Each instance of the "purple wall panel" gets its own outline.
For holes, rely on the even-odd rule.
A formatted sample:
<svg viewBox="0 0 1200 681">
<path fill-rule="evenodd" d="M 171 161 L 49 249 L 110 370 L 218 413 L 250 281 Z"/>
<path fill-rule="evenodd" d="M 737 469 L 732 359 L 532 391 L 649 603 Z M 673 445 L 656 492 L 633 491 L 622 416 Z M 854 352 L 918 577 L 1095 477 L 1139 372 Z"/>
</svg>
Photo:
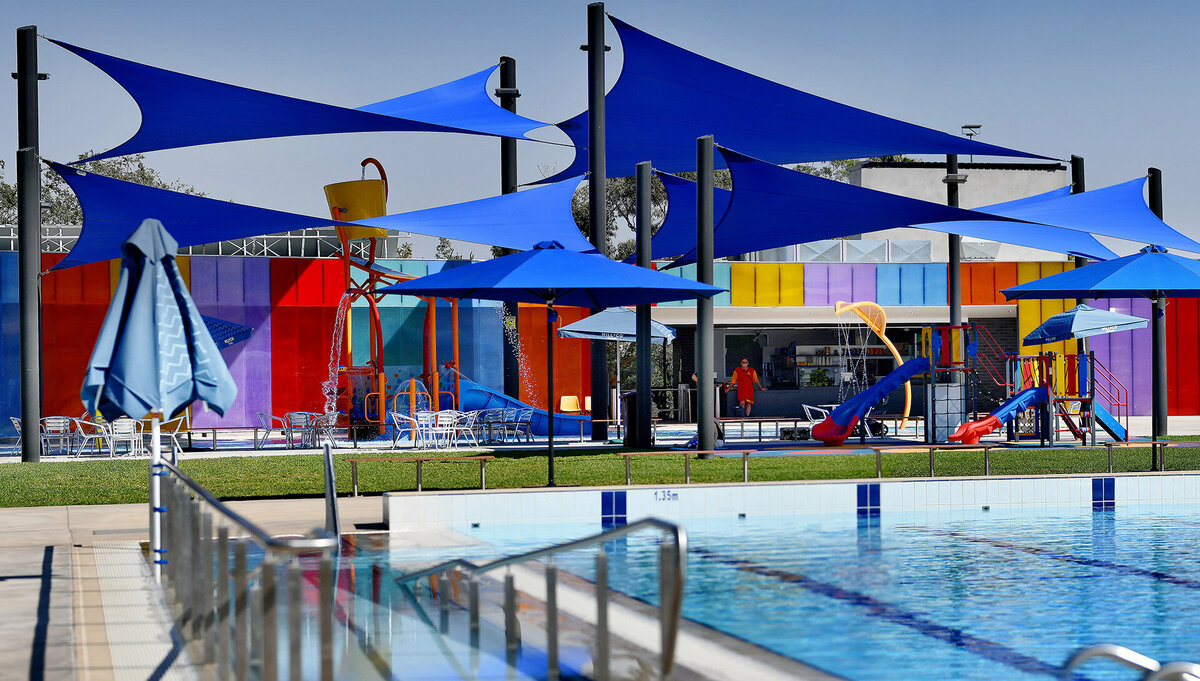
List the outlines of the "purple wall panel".
<svg viewBox="0 0 1200 681">
<path fill-rule="evenodd" d="M 833 305 L 830 301 L 829 280 L 829 271 L 830 265 L 818 263 L 804 264 L 804 306 L 824 306 Z"/>
<path fill-rule="evenodd" d="M 270 276 L 269 259 L 234 257 L 194 257 L 192 261 L 191 277 L 193 296 L 201 313 L 228 321 L 251 326 L 254 330 L 249 340 L 221 351 L 238 387 L 238 397 L 223 418 L 199 406 L 193 410 L 193 421 L 197 427 L 226 426 L 258 426 L 257 411 L 271 413 L 272 380 L 271 375 Z"/>
<path fill-rule="evenodd" d="M 874 264 L 849 264 L 837 263 L 831 264 L 811 263 L 805 265 L 805 297 L 804 301 L 806 306 L 834 306 L 838 301 L 855 302 L 876 300 L 876 273 Z"/>
<path fill-rule="evenodd" d="M 1131 415 L 1149 415 L 1152 409 L 1151 360 L 1151 335 L 1149 327 L 1128 332 L 1120 332 L 1095 336 L 1090 339 L 1091 348 L 1099 362 L 1105 366 L 1129 392 Z M 1151 312 L 1151 302 L 1146 299 L 1101 299 L 1088 303 L 1095 307 L 1149 319 Z"/>
<path fill-rule="evenodd" d="M 876 266 L 872 263 L 866 264 L 855 264 L 843 265 L 842 267 L 849 270 L 849 276 L 851 280 L 851 289 L 848 298 L 841 299 L 849 302 L 876 301 Z"/>
</svg>

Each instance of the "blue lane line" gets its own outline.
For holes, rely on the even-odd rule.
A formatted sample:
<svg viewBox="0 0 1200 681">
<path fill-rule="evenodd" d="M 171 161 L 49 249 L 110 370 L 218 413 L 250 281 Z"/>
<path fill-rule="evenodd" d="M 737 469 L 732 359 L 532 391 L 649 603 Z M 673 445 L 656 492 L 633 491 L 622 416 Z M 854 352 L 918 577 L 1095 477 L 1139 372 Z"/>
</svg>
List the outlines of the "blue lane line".
<svg viewBox="0 0 1200 681">
<path fill-rule="evenodd" d="M 869 615 L 916 631 L 921 634 L 991 661 L 1000 663 L 1026 673 L 1058 677 L 1060 668 L 1019 652 L 1002 644 L 975 636 L 961 629 L 939 624 L 898 606 L 867 595 L 815 579 L 806 575 L 774 568 L 747 560 L 730 557 L 694 546 L 689 548 L 689 552 L 702 556 L 706 559 L 735 567 L 740 570 L 794 584 L 814 593 L 863 608 Z M 1072 678 L 1081 680 L 1087 678 L 1076 673 Z"/>
<path fill-rule="evenodd" d="M 960 541 L 983 544 L 997 548 L 1016 551 L 1073 564 L 1109 570 L 1127 575 L 1148 577 L 1162 582 L 1193 589 L 1200 589 L 1200 581 L 1177 576 L 1165 572 L 1097 559 L 1084 557 L 1058 551 L 1032 546 L 1028 546 L 1006 541 L 974 536 L 958 532 L 918 526 L 897 526 L 897 529 L 903 529 L 952 538 Z"/>
</svg>

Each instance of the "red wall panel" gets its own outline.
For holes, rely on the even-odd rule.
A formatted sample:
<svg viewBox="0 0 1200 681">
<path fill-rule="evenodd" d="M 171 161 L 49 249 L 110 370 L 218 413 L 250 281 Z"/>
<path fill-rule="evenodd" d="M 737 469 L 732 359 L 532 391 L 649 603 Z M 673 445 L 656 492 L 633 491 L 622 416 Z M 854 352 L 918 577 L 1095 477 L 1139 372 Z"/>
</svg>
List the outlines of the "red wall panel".
<svg viewBox="0 0 1200 681">
<path fill-rule="evenodd" d="M 539 408 L 546 408 L 547 396 L 547 385 L 546 310 L 545 306 L 521 304 L 518 311 L 518 327 L 523 364 L 528 367 L 527 372 L 523 370 L 520 385 L 519 399 Z M 554 376 L 556 396 L 572 395 L 578 396 L 582 407 L 585 396 L 590 396 L 590 362 L 589 341 L 577 339 L 566 339 L 557 337 L 557 328 L 589 316 L 590 312 L 584 308 L 556 307 L 559 317 L 554 327 Z"/>
<path fill-rule="evenodd" d="M 270 270 L 272 311 L 271 326 L 272 410 L 277 416 L 292 411 L 324 411 L 324 400 L 320 385 L 328 378 L 330 355 L 337 305 L 345 289 L 343 265 L 339 260 L 322 259 L 272 258 Z"/>
<path fill-rule="evenodd" d="M 85 410 L 79 396 L 89 360 L 111 299 L 109 262 L 101 262 L 45 274 L 42 280 L 42 354 L 43 358 L 42 407 L 44 415 L 79 416 Z M 43 271 L 58 263 L 65 254 L 42 254 Z"/>
<path fill-rule="evenodd" d="M 1200 414 L 1200 318 L 1200 299 L 1168 299 L 1167 312 L 1168 410 L 1170 415 L 1191 415 Z"/>
</svg>

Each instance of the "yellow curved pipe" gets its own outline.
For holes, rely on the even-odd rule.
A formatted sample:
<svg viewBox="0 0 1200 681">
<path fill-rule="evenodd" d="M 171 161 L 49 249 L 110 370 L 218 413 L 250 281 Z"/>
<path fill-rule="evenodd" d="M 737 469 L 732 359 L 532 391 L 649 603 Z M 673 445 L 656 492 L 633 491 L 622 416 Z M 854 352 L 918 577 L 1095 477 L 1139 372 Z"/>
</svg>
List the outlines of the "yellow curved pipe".
<svg viewBox="0 0 1200 681">
<path fill-rule="evenodd" d="M 886 315 L 882 307 L 876 303 L 867 301 L 852 303 L 837 301 L 835 308 L 835 314 L 841 314 L 848 311 L 852 311 L 863 320 L 866 325 L 875 333 L 889 350 L 894 358 L 898 367 L 904 363 L 903 359 L 895 346 L 885 335 L 886 327 Z M 902 429 L 906 426 L 911 407 L 911 384 L 907 380 L 904 385 L 905 393 L 905 401 L 903 415 L 899 428 Z"/>
</svg>

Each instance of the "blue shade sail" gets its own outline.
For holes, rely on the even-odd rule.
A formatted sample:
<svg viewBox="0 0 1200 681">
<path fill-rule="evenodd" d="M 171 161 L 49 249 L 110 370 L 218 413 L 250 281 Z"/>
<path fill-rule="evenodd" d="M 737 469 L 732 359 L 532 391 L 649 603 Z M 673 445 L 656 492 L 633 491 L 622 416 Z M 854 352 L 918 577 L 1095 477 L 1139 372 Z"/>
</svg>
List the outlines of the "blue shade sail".
<svg viewBox="0 0 1200 681">
<path fill-rule="evenodd" d="M 637 162 L 651 160 L 656 168 L 666 172 L 695 171 L 696 138 L 712 133 L 719 143 L 773 163 L 783 163 L 872 157 L 909 153 L 998 155 L 1046 158 L 1040 156 L 975 141 L 857 109 L 752 75 L 683 49 L 610 17 L 620 37 L 625 58 L 619 79 L 605 97 L 606 165 L 608 176 L 633 176 Z M 571 138 L 578 151 L 572 164 L 550 180 L 581 174 L 588 169 L 587 153 L 589 117 L 586 112 L 557 125 Z"/>
<path fill-rule="evenodd" d="M 1146 178 L 1142 177 L 1112 186 L 1076 194 L 1050 193 L 1012 202 L 978 208 L 989 213 L 1027 221 L 1046 224 L 1106 236 L 1200 253 L 1200 243 L 1185 236 L 1163 222 L 1148 207 L 1143 195 Z M 1085 252 L 1080 255 L 1091 255 Z"/>
<path fill-rule="evenodd" d="M 559 337 L 595 340 L 637 342 L 636 324 L 637 312 L 626 307 L 613 307 L 562 327 L 558 331 Z M 651 340 L 659 340 L 666 344 L 677 336 L 673 328 L 658 322 L 650 320 Z"/>
<path fill-rule="evenodd" d="M 763 162 L 721 147 L 720 151 L 730 168 L 734 187 L 729 206 L 719 227 L 714 229 L 714 257 L 721 257 L 818 240 L 837 238 L 919 223 L 942 222 L 970 219 L 1013 220 L 863 188 L 822 178 Z M 696 261 L 694 247 L 672 265 L 678 265 Z"/>
<path fill-rule="evenodd" d="M 1135 254 L 1088 265 L 1002 290 L 1007 300 L 1079 298 L 1087 299 L 1112 298 L 1200 297 L 1200 262 L 1172 254 L 1157 246 L 1150 246 Z"/>
<path fill-rule="evenodd" d="M 696 182 L 665 173 L 657 173 L 667 192 L 668 202 L 667 211 L 659 228 L 651 239 L 651 259 L 659 259 L 680 255 L 695 250 L 697 237 Z M 713 187 L 713 206 L 714 226 L 719 225 L 728 208 L 732 194 L 729 190 Z M 636 254 L 627 257 L 624 262 L 631 263 L 636 262 Z"/>
<path fill-rule="evenodd" d="M 95 160 L 142 152 L 224 142 L 302 135 L 356 132 L 391 131 L 449 132 L 521 138 L 533 129 L 547 125 L 504 110 L 486 95 L 486 81 L 497 66 L 449 83 L 357 109 L 344 108 L 231 85 L 129 61 L 56 40 L 50 41 L 85 59 L 114 79 L 137 102 L 143 120 L 134 136 L 117 147 L 83 160 Z"/>
<path fill-rule="evenodd" d="M 180 193 L 83 172 L 51 161 L 50 166 L 68 183 L 80 202 L 83 214 L 83 224 L 79 238 L 68 255 L 53 268 L 57 270 L 122 257 L 122 242 L 146 219 L 151 218 L 162 221 L 179 246 L 189 246 L 305 228 L 328 227 L 335 223 L 331 218 L 317 218 Z"/>
<path fill-rule="evenodd" d="M 202 315 L 202 319 L 209 334 L 218 348 L 226 348 L 247 340 L 252 336 L 253 328 L 251 327 L 211 317 Z"/>
<path fill-rule="evenodd" d="M 552 184 L 474 201 L 379 217 L 359 220 L 358 224 L 525 250 L 544 240 L 556 240 L 569 249 L 579 251 L 595 251 L 594 247 L 580 232 L 572 213 L 570 201 L 581 179 L 576 177 Z"/>
<path fill-rule="evenodd" d="M 110 421 L 124 415 L 138 419 L 157 411 L 171 419 L 196 399 L 203 400 L 221 416 L 236 398 L 237 388 L 186 287 L 174 259 L 178 245 L 158 220 L 147 219 L 122 244 L 122 268 L 113 300 L 100 330 L 81 391 L 81 398 L 89 413 L 99 412 Z"/>
<path fill-rule="evenodd" d="M 1145 328 L 1148 324 L 1148 320 L 1140 317 L 1094 308 L 1085 304 L 1081 304 L 1070 310 L 1052 316 L 1023 339 L 1022 346 L 1028 346 L 1052 343 L 1074 338 L 1083 338 L 1103 334 Z"/>
<path fill-rule="evenodd" d="M 567 249 L 552 241 L 538 243 L 531 250 L 443 271 L 380 289 L 376 292 L 429 296 L 575 306 L 602 309 L 610 307 L 712 297 L 723 289 L 652 270 L 613 261 L 602 255 L 581 253 Z"/>
</svg>

